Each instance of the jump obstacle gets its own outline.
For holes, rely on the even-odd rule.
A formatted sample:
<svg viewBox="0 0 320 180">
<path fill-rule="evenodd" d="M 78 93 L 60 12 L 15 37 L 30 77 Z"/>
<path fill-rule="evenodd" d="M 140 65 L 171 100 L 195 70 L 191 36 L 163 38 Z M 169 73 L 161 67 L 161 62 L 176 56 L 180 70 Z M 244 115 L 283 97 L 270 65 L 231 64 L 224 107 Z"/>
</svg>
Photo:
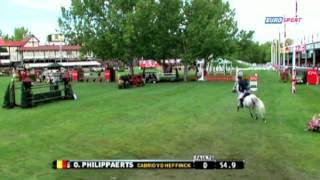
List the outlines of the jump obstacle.
<svg viewBox="0 0 320 180">
<path fill-rule="evenodd" d="M 34 84 L 30 79 L 26 79 L 21 83 L 21 87 L 17 87 L 14 79 L 8 86 L 5 95 L 4 100 L 3 107 L 8 109 L 13 108 L 17 106 L 24 108 L 28 108 L 33 107 L 40 103 L 45 102 L 56 100 L 61 100 L 74 99 L 72 87 L 70 83 L 70 78 L 64 77 L 62 82 L 58 82 L 54 83 L 50 82 L 49 84 Z M 16 89 L 21 89 L 20 98 L 20 103 L 16 103 L 17 95 Z"/>
<path fill-rule="evenodd" d="M 115 80 L 115 71 L 111 68 L 109 69 L 108 69 L 99 73 L 95 72 L 86 72 L 86 73 L 81 69 L 76 69 L 72 71 L 69 72 L 70 77 L 72 77 L 71 80 L 81 82 L 98 82 L 102 83 L 109 82 L 114 82 Z"/>
</svg>

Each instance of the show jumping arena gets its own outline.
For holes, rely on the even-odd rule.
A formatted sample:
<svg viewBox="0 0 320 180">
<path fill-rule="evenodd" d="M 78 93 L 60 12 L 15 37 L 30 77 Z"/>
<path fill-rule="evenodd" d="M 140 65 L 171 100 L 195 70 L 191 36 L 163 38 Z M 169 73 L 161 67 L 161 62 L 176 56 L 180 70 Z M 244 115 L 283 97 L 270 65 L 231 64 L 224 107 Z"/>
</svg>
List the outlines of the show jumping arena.
<svg viewBox="0 0 320 180">
<path fill-rule="evenodd" d="M 24 109 L 18 107 L 13 109 L 0 108 L 0 155 L 0 179 L 27 179 L 107 179 L 131 179 L 132 175 L 139 179 L 149 179 L 150 175 L 157 179 L 195 179 L 211 179 L 215 177 L 227 177 L 231 179 L 289 179 L 318 179 L 320 175 L 319 166 L 320 138 L 319 133 L 306 131 L 307 124 L 313 115 L 320 112 L 320 86 L 297 85 L 297 94 L 291 94 L 291 83 L 279 83 L 279 75 L 272 71 L 257 71 L 258 77 L 258 89 L 255 93 L 261 98 L 266 107 L 267 124 L 251 119 L 246 109 L 236 110 L 236 95 L 231 92 L 234 82 L 230 81 L 223 81 L 214 83 L 208 82 L 168 83 L 148 84 L 141 88 L 135 88 L 128 90 L 118 90 L 116 83 L 84 83 L 72 82 L 72 88 L 78 100 L 56 101 L 42 104 L 34 108 Z M 247 162 L 244 170 L 221 170 L 201 171 L 179 170 L 103 170 L 99 171 L 89 170 L 55 170 L 50 167 L 53 159 L 172 159 L 189 159 L 196 153 L 200 154 L 209 153 L 220 159 L 243 159 Z M 10 77 L 0 77 L 0 92 L 5 93 Z"/>
</svg>

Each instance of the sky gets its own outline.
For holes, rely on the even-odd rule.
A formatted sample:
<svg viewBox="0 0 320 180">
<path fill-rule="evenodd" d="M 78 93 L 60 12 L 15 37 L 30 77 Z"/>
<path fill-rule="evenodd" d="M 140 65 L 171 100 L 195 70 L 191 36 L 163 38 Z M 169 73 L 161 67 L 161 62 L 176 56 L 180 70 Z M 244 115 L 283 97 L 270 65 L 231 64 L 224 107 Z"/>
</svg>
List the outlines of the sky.
<svg viewBox="0 0 320 180">
<path fill-rule="evenodd" d="M 40 41 L 40 43 L 45 43 L 47 35 L 50 34 L 55 33 L 58 28 L 58 19 L 61 15 L 61 6 L 69 7 L 71 3 L 69 0 L 0 0 L 0 29 L 3 33 L 7 34 L 12 35 L 15 27 L 19 27 L 23 26 L 29 29 Z"/>
<path fill-rule="evenodd" d="M 276 16 L 295 17 L 295 8 L 296 0 L 228 0 L 232 8 L 234 8 L 236 12 L 236 19 L 238 23 L 238 27 L 241 29 L 250 30 L 254 30 L 255 34 L 254 39 L 261 42 L 271 41 L 273 39 L 279 37 L 279 32 L 281 33 L 281 37 L 283 40 L 284 25 L 265 24 L 265 17 Z M 298 4 L 298 17 L 302 17 L 302 21 L 299 23 L 288 23 L 286 29 L 287 33 L 287 38 L 291 38 L 297 42 L 301 43 L 301 40 L 306 39 L 306 41 L 312 41 L 312 34 L 314 37 L 314 41 L 320 40 L 320 22 L 319 24 L 320 13 L 319 9 L 320 5 L 320 0 L 297 0 Z"/>
<path fill-rule="evenodd" d="M 44 43 L 48 34 L 55 33 L 58 28 L 57 20 L 61 15 L 61 6 L 69 7 L 71 3 L 70 0 L 0 0 L 0 30 L 4 33 L 12 35 L 14 28 L 23 26 L 27 28 L 43 43 Z M 239 29 L 250 30 L 255 30 L 254 40 L 261 42 L 266 42 L 279 37 L 279 32 L 281 32 L 281 37 L 283 37 L 283 25 L 270 25 L 265 24 L 265 17 L 270 16 L 278 16 L 295 17 L 295 0 L 224 0 L 229 2 L 231 6 L 235 11 Z M 320 40 L 320 23 L 318 23 L 318 19 L 320 16 L 319 6 L 320 8 L 320 0 L 298 0 L 298 16 L 302 18 L 301 23 L 291 23 L 287 25 L 287 36 L 298 42 L 305 38 L 307 41 L 311 41 L 313 34 L 314 40 Z"/>
</svg>

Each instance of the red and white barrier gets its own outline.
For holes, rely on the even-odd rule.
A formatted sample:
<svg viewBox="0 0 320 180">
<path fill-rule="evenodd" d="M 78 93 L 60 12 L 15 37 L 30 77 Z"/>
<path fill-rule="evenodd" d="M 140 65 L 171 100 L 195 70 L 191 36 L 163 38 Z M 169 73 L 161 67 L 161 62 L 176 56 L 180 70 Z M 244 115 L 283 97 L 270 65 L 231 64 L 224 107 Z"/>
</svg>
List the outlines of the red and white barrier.
<svg viewBox="0 0 320 180">
<path fill-rule="evenodd" d="M 254 76 L 250 76 L 250 80 L 249 78 L 250 82 L 249 83 L 250 87 L 250 91 L 257 91 L 258 89 L 258 77 L 256 73 Z"/>
</svg>

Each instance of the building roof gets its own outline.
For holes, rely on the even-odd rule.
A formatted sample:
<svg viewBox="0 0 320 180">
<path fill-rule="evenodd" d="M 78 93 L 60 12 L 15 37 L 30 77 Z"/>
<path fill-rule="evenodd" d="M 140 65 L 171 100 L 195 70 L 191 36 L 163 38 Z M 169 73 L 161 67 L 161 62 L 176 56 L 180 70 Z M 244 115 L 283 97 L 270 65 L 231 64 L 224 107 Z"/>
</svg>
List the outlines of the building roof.
<svg viewBox="0 0 320 180">
<path fill-rule="evenodd" d="M 24 51 L 58 51 L 60 50 L 60 46 L 56 45 L 41 45 L 43 46 L 33 47 L 23 47 L 19 50 Z M 77 45 L 63 45 L 62 47 L 61 45 L 61 50 L 64 51 L 79 51 L 81 48 L 81 46 Z"/>
<path fill-rule="evenodd" d="M 0 38 L 0 47 L 20 47 L 20 50 L 23 51 L 58 51 L 60 50 L 60 46 L 58 45 L 44 45 L 32 47 L 24 47 L 30 40 L 31 38 L 35 38 L 39 43 L 39 41 L 34 35 L 30 35 L 32 36 L 27 37 L 20 41 L 6 41 Z M 62 51 L 79 51 L 81 48 L 81 46 L 77 45 L 63 45 L 62 47 Z"/>
<path fill-rule="evenodd" d="M 35 38 L 39 41 L 35 36 L 31 35 L 32 36 L 27 37 L 20 41 L 6 41 L 0 38 L 0 46 L 7 47 L 23 47 L 31 38 Z"/>
</svg>

